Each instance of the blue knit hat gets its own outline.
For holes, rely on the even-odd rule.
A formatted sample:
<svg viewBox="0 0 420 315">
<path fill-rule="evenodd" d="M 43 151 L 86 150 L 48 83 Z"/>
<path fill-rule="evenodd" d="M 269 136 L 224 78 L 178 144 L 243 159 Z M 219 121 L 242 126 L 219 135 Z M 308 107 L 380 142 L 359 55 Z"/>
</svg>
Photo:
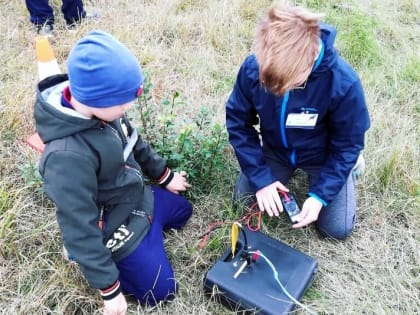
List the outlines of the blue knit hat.
<svg viewBox="0 0 420 315">
<path fill-rule="evenodd" d="M 76 100 L 85 105 L 90 107 L 101 108 L 124 104 L 134 100 L 137 96 L 140 87 L 145 79 L 140 66 L 134 55 L 121 43 L 111 35 L 101 31 L 93 31 L 77 42 L 70 52 L 67 63 L 67 67 L 70 85 L 70 91 L 72 95 Z"/>
</svg>

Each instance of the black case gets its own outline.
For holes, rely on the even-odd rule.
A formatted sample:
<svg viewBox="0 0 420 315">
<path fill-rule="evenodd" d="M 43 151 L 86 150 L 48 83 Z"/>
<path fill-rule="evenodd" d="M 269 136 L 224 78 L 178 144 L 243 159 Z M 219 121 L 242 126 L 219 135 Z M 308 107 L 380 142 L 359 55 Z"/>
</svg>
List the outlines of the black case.
<svg viewBox="0 0 420 315">
<path fill-rule="evenodd" d="M 259 257 L 256 262 L 252 262 L 250 267 L 246 267 L 235 280 L 234 275 L 244 261 L 241 257 L 241 253 L 244 249 L 244 238 L 241 232 L 234 258 L 232 260 L 231 249 L 226 250 L 224 254 L 206 274 L 204 280 L 204 292 L 229 308 L 233 310 L 245 313 L 274 315 L 286 314 L 292 311 L 295 305 L 284 293 L 274 277 L 273 271 L 263 258 Z M 255 232 L 245 229 L 246 237 L 248 243 L 249 251 L 259 250 L 271 261 L 278 272 L 281 283 L 296 300 L 300 300 L 307 289 L 311 284 L 317 271 L 317 260 L 287 245 L 260 232 Z"/>
</svg>

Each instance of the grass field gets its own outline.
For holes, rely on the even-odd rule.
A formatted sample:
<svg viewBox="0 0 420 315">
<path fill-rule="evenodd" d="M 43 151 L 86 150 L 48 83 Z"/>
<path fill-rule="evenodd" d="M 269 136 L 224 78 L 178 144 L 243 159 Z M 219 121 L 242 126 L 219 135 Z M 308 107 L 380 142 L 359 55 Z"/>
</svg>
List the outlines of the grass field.
<svg viewBox="0 0 420 315">
<path fill-rule="evenodd" d="M 326 14 L 326 20 L 338 28 L 337 48 L 359 73 L 364 86 L 373 127 L 368 131 L 364 153 L 368 168 L 358 184 L 359 203 L 356 229 L 350 238 L 343 242 L 320 239 L 314 229 L 292 230 L 286 219 L 275 220 L 263 217 L 262 231 L 316 258 L 320 264 L 316 280 L 301 301 L 318 314 L 420 314 L 420 5 L 417 0 L 371 0 L 361 1 L 307 0 L 299 3 Z M 176 300 L 150 309 L 129 299 L 129 314 L 235 314 L 202 294 L 203 275 L 222 254 L 228 245 L 229 228 L 213 232 L 204 250 L 199 249 L 200 237 L 213 221 L 238 218 L 241 214 L 230 207 L 230 195 L 239 169 L 228 147 L 224 130 L 224 104 L 233 85 L 238 68 L 250 50 L 255 26 L 272 1 L 260 0 L 175 0 L 121 1 L 99 0 L 86 2 L 86 7 L 100 13 L 102 19 L 84 22 L 75 33 L 68 33 L 59 9 L 60 1 L 54 0 L 53 4 L 57 8 L 55 36 L 51 43 L 61 68 L 65 72 L 66 58 L 73 44 L 89 30 L 100 29 L 111 33 L 128 46 L 137 56 L 153 85 L 148 93 L 148 112 L 157 124 L 168 111 L 174 124 L 154 125 L 152 131 L 165 131 L 168 140 L 179 140 L 179 134 L 200 148 L 192 147 L 177 160 L 205 174 L 205 180 L 192 170 L 190 197 L 194 206 L 194 216 L 183 231 L 167 233 L 165 242 L 181 288 Z M 33 105 L 38 74 L 34 45 L 36 33 L 32 30 L 24 2 L 0 0 L 0 158 L 0 314 L 101 314 L 101 301 L 98 293 L 86 284 L 77 266 L 68 264 L 62 259 L 60 235 L 53 206 L 43 194 L 37 170 L 39 155 L 25 144 L 25 137 L 34 132 Z M 130 114 L 141 126 L 141 114 L 134 109 Z M 299 307 L 296 314 L 306 314 Z"/>
</svg>

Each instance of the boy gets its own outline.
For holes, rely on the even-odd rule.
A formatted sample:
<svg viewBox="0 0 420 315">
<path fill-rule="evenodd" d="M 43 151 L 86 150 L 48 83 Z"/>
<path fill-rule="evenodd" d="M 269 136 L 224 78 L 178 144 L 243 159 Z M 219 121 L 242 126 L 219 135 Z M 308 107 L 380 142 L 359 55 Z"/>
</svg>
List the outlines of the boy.
<svg viewBox="0 0 420 315">
<path fill-rule="evenodd" d="M 333 47 L 336 31 L 333 27 L 320 23 L 321 15 L 312 13 L 306 9 L 281 3 L 271 7 L 266 18 L 257 30 L 254 42 L 255 53 L 246 58 L 239 71 L 236 83 L 226 105 L 227 128 L 230 140 L 242 169 L 234 191 L 234 201 L 247 194 L 255 194 L 260 209 L 277 217 L 283 210 L 277 190 L 289 191 L 285 186 L 297 167 L 309 175 L 309 187 L 308 198 L 304 201 L 298 223 L 294 224 L 293 228 L 300 228 L 314 222 L 322 235 L 344 240 L 352 232 L 355 222 L 355 187 L 351 172 L 364 146 L 364 135 L 370 123 L 361 82 L 354 70 L 341 58 Z M 259 123 L 260 133 L 253 127 Z"/>
<path fill-rule="evenodd" d="M 192 212 L 191 204 L 178 193 L 189 188 L 185 172 L 172 172 L 166 164 L 138 134 L 130 124 L 124 113 L 141 93 L 144 77 L 135 56 L 122 44 L 109 34 L 95 30 L 83 38 L 72 48 L 67 61 L 68 75 L 62 74 L 49 77 L 39 83 L 35 108 L 36 129 L 46 146 L 40 162 L 40 172 L 43 178 L 45 192 L 54 203 L 64 245 L 69 257 L 77 262 L 88 283 L 99 290 L 104 301 L 104 314 L 125 314 L 127 305 L 121 289 L 133 295 L 140 301 L 152 305 L 172 297 L 177 289 L 172 268 L 165 253 L 162 230 L 184 227 Z M 143 172 L 162 187 L 146 185 Z"/>
</svg>

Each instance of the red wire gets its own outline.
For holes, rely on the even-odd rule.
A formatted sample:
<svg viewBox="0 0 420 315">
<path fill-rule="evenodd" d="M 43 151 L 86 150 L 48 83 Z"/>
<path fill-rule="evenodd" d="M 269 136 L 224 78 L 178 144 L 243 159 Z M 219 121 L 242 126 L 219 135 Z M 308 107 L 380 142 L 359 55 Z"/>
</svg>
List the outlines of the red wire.
<svg viewBox="0 0 420 315">
<path fill-rule="evenodd" d="M 249 208 L 251 211 L 244 216 L 239 219 L 235 221 L 218 221 L 211 223 L 207 229 L 201 242 L 200 243 L 200 248 L 202 249 L 205 247 L 209 237 L 210 233 L 216 228 L 226 224 L 233 224 L 234 222 L 238 222 L 244 224 L 246 224 L 249 230 L 254 231 L 254 232 L 260 230 L 261 226 L 261 221 L 262 211 L 258 210 L 254 211 L 252 211 L 257 205 L 256 201 L 255 203 L 250 206 Z M 252 221 L 255 216 L 256 216 L 256 225 L 252 226 Z"/>
<path fill-rule="evenodd" d="M 288 195 L 285 191 L 278 189 L 278 192 L 283 195 L 283 196 L 287 202 L 291 200 L 290 199 Z"/>
<path fill-rule="evenodd" d="M 249 230 L 250 229 L 252 231 L 257 231 L 260 229 L 261 225 L 261 217 L 262 211 L 258 210 L 256 211 L 250 212 L 240 219 L 237 221 L 241 223 L 245 222 Z M 251 224 L 254 216 L 257 216 L 257 222 L 255 227 L 254 228 Z M 254 210 L 254 208 L 258 205 L 257 202 L 254 202 L 249 208 L 250 210 Z"/>
<path fill-rule="evenodd" d="M 249 208 L 251 211 L 241 218 L 236 221 L 218 221 L 211 223 L 209 227 L 208 227 L 200 244 L 200 248 L 203 249 L 205 246 L 209 237 L 209 234 L 217 227 L 227 224 L 232 224 L 235 222 L 239 222 L 247 225 L 248 229 L 254 232 L 260 230 L 261 226 L 262 211 L 259 210 L 253 211 L 258 204 L 255 201 Z M 278 189 L 278 192 L 283 195 L 286 202 L 290 201 L 288 194 L 284 191 Z M 256 215 L 256 225 L 252 226 L 252 220 Z"/>
<path fill-rule="evenodd" d="M 209 237 L 211 231 L 217 227 L 228 223 L 229 222 L 218 221 L 210 224 L 210 225 L 207 229 L 201 242 L 200 243 L 200 247 L 202 250 L 205 246 Z"/>
</svg>

